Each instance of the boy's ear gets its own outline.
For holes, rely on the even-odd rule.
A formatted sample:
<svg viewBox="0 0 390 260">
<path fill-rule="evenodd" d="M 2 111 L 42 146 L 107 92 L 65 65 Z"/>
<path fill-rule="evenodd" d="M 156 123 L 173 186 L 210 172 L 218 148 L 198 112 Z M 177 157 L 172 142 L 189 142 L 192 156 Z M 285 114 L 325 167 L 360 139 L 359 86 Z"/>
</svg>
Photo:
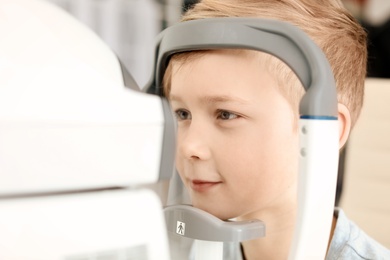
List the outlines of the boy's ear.
<svg viewBox="0 0 390 260">
<path fill-rule="evenodd" d="M 339 131 L 339 149 L 341 149 L 345 144 L 348 139 L 351 129 L 351 118 L 350 113 L 348 109 L 344 104 L 338 103 L 338 111 Z"/>
</svg>

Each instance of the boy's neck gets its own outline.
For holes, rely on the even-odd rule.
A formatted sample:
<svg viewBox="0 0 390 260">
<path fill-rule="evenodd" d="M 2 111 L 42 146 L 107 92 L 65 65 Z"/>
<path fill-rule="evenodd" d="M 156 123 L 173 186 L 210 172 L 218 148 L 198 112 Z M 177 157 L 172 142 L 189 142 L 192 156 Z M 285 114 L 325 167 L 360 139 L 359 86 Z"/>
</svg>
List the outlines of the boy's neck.
<svg viewBox="0 0 390 260">
<path fill-rule="evenodd" d="M 267 214 L 262 214 L 262 216 L 257 218 L 265 222 L 266 226 L 266 236 L 263 238 L 247 241 L 242 242 L 243 252 L 246 260 L 265 259 L 287 259 L 289 252 L 293 236 L 295 224 L 296 216 L 296 209 L 291 210 L 286 210 L 285 212 L 281 212 L 277 215 L 270 214 L 268 217 Z M 251 216 L 252 219 L 255 216 Z"/>
<path fill-rule="evenodd" d="M 290 249 L 293 237 L 297 214 L 297 183 L 295 182 L 287 189 L 273 200 L 269 205 L 242 217 L 242 219 L 258 219 L 264 222 L 266 227 L 266 234 L 264 238 L 253 240 L 245 241 L 242 243 L 244 256 L 248 260 L 265 259 L 269 260 L 276 259 L 288 259 Z"/>
<path fill-rule="evenodd" d="M 275 217 L 269 220 L 265 220 L 263 215 L 263 220 L 266 224 L 266 237 L 254 240 L 246 241 L 242 242 L 243 252 L 246 260 L 267 259 L 288 259 L 288 257 L 293 237 L 296 215 L 296 210 L 291 210 L 279 215 L 279 217 Z M 333 220 L 328 245 L 328 250 L 334 233 L 337 222 L 337 218 L 333 216 Z"/>
</svg>

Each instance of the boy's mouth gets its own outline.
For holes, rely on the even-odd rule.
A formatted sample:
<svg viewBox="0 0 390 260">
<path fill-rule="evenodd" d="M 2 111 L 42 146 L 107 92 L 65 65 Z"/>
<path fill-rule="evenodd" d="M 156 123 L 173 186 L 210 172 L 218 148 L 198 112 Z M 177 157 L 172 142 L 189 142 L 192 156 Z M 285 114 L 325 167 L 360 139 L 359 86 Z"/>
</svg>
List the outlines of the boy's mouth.
<svg viewBox="0 0 390 260">
<path fill-rule="evenodd" d="M 217 186 L 223 182 L 219 181 L 214 181 L 196 180 L 192 180 L 190 184 L 192 190 L 193 190 L 197 192 L 205 192 Z"/>
</svg>

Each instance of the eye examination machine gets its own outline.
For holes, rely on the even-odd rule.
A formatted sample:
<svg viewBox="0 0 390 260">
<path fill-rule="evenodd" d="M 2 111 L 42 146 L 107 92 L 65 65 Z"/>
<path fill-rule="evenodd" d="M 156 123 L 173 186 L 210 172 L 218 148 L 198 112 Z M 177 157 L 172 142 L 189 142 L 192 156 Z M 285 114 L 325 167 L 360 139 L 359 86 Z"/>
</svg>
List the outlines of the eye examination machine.
<svg viewBox="0 0 390 260">
<path fill-rule="evenodd" d="M 175 123 L 167 101 L 162 96 L 162 79 L 171 55 L 181 52 L 225 48 L 258 50 L 276 56 L 287 64 L 297 75 L 306 91 L 300 103 L 300 146 L 297 224 L 289 259 L 325 259 L 332 219 L 337 176 L 338 154 L 338 131 L 336 87 L 330 66 L 321 50 L 299 29 L 283 22 L 251 18 L 218 18 L 180 23 L 165 30 L 157 37 L 152 78 L 142 92 L 111 50 L 93 33 L 63 11 L 43 1 L 23 0 L 2 0 L 0 7 L 0 259 L 69 260 L 116 259 L 235 259 L 241 241 L 259 238 L 267 239 L 266 224 L 259 220 L 243 221 L 223 221 L 192 206 L 184 187 L 174 167 L 175 139 Z M 167 204 L 163 206 L 157 194 L 142 186 L 170 179 Z"/>
<path fill-rule="evenodd" d="M 299 29 L 283 22 L 250 18 L 210 18 L 195 21 L 191 21 L 172 26 L 161 33 L 156 46 L 155 69 L 153 79 L 146 88 L 147 92 L 162 95 L 162 79 L 170 57 L 177 53 L 196 50 L 206 50 L 222 48 L 255 50 L 268 53 L 284 61 L 297 75 L 306 91 L 300 103 L 300 127 L 300 161 L 298 191 L 298 214 L 293 245 L 289 254 L 289 259 L 325 259 L 332 220 L 337 176 L 338 154 L 338 132 L 336 88 L 331 68 L 323 52 Z M 266 236 L 266 223 L 256 220 L 245 222 L 224 222 L 204 212 L 189 206 L 188 196 L 183 189 L 183 184 L 177 174 L 171 180 L 171 192 L 167 203 L 173 203 L 165 208 L 166 223 L 170 233 L 194 240 L 193 253 L 195 259 L 238 259 L 231 244 L 242 241 Z M 186 233 L 181 232 L 180 223 L 186 227 Z M 178 245 L 185 244 L 179 239 Z"/>
</svg>

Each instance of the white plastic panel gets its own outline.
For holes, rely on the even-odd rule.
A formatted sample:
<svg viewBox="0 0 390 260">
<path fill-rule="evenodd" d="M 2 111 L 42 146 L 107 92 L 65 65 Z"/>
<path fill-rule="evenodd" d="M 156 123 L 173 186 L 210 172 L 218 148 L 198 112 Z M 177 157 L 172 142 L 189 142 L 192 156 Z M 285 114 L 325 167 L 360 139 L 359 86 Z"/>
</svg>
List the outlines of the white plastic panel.
<svg viewBox="0 0 390 260">
<path fill-rule="evenodd" d="M 160 202 L 157 196 L 150 191 L 141 190 L 139 191 L 110 191 L 91 193 L 31 198 L 0 200 L 0 259 L 25 260 L 88 260 L 105 259 L 116 260 L 123 259 L 166 260 L 170 259 L 164 221 Z"/>
<path fill-rule="evenodd" d="M 334 207 L 335 192 L 337 180 L 338 154 L 339 145 L 338 140 L 338 120 L 324 120 L 300 119 L 300 161 L 298 189 L 298 206 L 297 223 L 292 248 L 289 257 L 292 260 L 297 259 L 316 260 L 324 259 L 326 254 L 329 239 Z"/>
<path fill-rule="evenodd" d="M 97 126 L 43 125 L 33 126 L 29 125 L 5 126 L 0 124 L 0 195 L 39 192 L 48 192 L 66 190 L 91 189 L 104 187 L 121 186 L 126 186 L 156 182 L 159 178 L 162 138 L 162 126 Z"/>
</svg>

